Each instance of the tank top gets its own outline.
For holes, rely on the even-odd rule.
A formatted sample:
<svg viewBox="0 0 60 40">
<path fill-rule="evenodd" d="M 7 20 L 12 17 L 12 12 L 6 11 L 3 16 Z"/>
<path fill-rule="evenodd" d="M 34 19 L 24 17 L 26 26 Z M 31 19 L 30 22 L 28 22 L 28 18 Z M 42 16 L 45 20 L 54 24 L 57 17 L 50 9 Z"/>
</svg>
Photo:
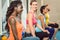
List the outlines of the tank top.
<svg viewBox="0 0 60 40">
<path fill-rule="evenodd" d="M 22 24 L 20 24 L 16 19 L 16 25 L 17 33 L 19 40 L 23 39 L 22 38 Z M 8 22 L 9 30 L 10 34 L 7 40 L 14 40 L 14 38 L 11 26 L 9 23 L 9 20 Z M 11 16 L 10 19 L 15 17 Z"/>
<path fill-rule="evenodd" d="M 47 13 L 45 14 L 46 20 L 46 25 L 48 25 L 49 21 L 49 14 Z"/>
<path fill-rule="evenodd" d="M 41 32 L 42 30 L 37 27 L 35 28 L 36 32 Z M 38 18 L 37 22 L 42 28 L 42 24 L 40 20 Z M 44 15 L 40 14 L 43 16 L 44 16 L 44 22 L 46 25 L 46 19 Z"/>
</svg>

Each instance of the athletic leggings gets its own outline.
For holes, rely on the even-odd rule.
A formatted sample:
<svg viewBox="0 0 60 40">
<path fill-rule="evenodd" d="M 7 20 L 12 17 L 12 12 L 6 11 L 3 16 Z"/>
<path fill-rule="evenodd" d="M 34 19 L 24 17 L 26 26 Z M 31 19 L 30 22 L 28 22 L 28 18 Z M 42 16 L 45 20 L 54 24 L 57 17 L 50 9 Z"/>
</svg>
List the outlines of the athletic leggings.
<svg viewBox="0 0 60 40">
<path fill-rule="evenodd" d="M 54 28 L 50 28 L 46 27 L 48 28 L 44 28 L 50 32 L 49 37 L 49 39 L 51 39 L 54 33 Z"/>
</svg>

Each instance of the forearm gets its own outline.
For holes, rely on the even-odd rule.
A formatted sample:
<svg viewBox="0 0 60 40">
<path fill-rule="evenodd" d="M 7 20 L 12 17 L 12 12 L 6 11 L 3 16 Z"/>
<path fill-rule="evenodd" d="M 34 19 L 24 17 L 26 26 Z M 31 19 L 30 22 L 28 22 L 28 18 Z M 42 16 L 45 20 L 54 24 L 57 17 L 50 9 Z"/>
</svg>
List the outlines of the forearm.
<svg viewBox="0 0 60 40">
<path fill-rule="evenodd" d="M 16 28 L 11 27 L 13 28 L 12 29 L 13 35 L 15 40 L 18 40 L 18 36 L 17 33 Z"/>
<path fill-rule="evenodd" d="M 45 30 L 38 24 L 37 23 L 37 27 L 43 31 Z"/>
<path fill-rule="evenodd" d="M 44 25 L 46 24 L 42 25 L 42 28 L 45 29 L 46 25 Z"/>
<path fill-rule="evenodd" d="M 19 40 L 16 32 L 13 32 L 13 35 L 15 40 Z"/>
<path fill-rule="evenodd" d="M 30 26 L 30 31 L 33 37 L 35 37 L 35 30 L 33 26 Z"/>
<path fill-rule="evenodd" d="M 38 24 L 37 23 L 37 27 L 41 29 L 43 32 L 47 32 L 49 35 L 49 31 L 44 29 Z"/>
<path fill-rule="evenodd" d="M 16 34 L 14 34 L 14 38 L 15 40 L 19 40 Z"/>
</svg>

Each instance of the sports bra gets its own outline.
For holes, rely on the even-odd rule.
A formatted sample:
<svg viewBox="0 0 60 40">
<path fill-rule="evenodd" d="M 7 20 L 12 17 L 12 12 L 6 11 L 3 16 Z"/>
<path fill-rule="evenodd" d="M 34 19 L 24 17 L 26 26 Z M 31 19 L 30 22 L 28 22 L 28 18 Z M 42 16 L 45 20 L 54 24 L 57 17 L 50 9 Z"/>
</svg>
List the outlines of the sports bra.
<svg viewBox="0 0 60 40">
<path fill-rule="evenodd" d="M 35 18 L 33 13 L 31 11 L 32 16 L 33 15 L 32 19 L 32 23 L 34 26 L 37 22 L 36 18 Z M 29 23 L 27 19 L 26 22 L 27 25 Z"/>
</svg>

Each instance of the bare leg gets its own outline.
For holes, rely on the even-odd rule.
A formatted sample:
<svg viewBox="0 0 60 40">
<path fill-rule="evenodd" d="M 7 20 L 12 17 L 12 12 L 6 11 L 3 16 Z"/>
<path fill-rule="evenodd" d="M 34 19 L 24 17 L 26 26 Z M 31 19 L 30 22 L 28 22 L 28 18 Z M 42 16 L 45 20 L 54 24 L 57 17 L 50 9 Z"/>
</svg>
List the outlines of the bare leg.
<svg viewBox="0 0 60 40">
<path fill-rule="evenodd" d="M 56 38 L 56 34 L 58 30 L 58 28 L 53 28 L 55 29 L 53 37 L 53 40 L 58 40 Z"/>
</svg>

